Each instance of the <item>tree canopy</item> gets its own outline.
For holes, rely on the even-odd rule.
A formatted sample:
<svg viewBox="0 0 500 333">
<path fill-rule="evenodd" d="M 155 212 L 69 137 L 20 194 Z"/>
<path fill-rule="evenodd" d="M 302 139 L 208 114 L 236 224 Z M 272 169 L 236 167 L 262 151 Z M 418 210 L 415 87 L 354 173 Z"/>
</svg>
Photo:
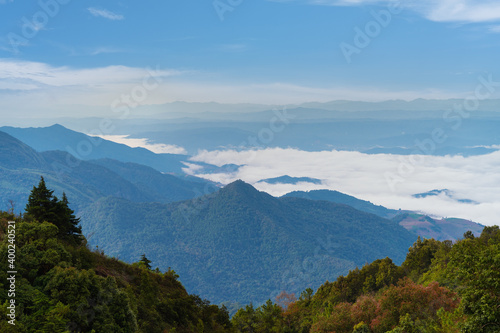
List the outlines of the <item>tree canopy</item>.
<svg viewBox="0 0 500 333">
<path fill-rule="evenodd" d="M 38 185 L 39 186 L 34 186 L 30 194 L 26 208 L 26 218 L 41 222 L 48 222 L 53 224 L 58 227 L 58 235 L 64 240 L 77 245 L 81 243 L 83 239 L 82 234 L 82 230 L 80 225 L 80 219 L 76 217 L 73 210 L 69 206 L 69 200 L 64 192 L 60 201 L 54 194 L 54 191 L 47 188 L 44 178 L 42 176 Z"/>
</svg>

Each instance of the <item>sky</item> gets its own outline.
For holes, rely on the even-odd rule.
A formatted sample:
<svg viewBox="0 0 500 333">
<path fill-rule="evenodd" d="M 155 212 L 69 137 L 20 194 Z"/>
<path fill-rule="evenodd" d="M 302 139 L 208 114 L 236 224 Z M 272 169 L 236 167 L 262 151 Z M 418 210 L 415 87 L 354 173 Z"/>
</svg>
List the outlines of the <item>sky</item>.
<svg viewBox="0 0 500 333">
<path fill-rule="evenodd" d="M 101 1 L 42 0 L 38 1 L 0 0 L 0 111 L 3 117 L 109 116 L 113 105 L 123 102 L 122 96 L 133 96 L 132 104 L 153 105 L 176 101 L 200 102 L 284 104 L 342 99 L 357 100 L 374 100 L 465 97 L 473 91 L 481 74 L 500 78 L 498 59 L 500 48 L 500 4 L 495 1 L 446 0 L 396 1 L 361 0 L 197 0 Z"/>
<path fill-rule="evenodd" d="M 0 0 L 0 125 L 28 124 L 35 127 L 47 118 L 68 117 L 121 117 L 123 107 L 130 111 L 130 116 L 139 117 L 149 107 L 177 101 L 283 105 L 338 100 L 368 101 L 465 98 L 477 95 L 477 88 L 486 89 L 480 78 L 490 78 L 490 98 L 500 98 L 500 67 L 498 61 L 500 50 L 500 2 L 491 0 L 220 0 L 151 0 L 147 1 L 47 0 L 32 1 Z M 308 176 L 322 179 L 324 187 L 344 192 L 392 208 L 420 210 L 439 216 L 457 216 L 488 224 L 498 224 L 500 201 L 498 168 L 500 156 L 497 152 L 477 157 L 446 156 L 442 157 L 401 156 L 384 154 L 372 155 L 339 151 L 306 152 L 293 149 L 262 149 L 256 152 L 215 151 L 199 153 L 193 160 L 222 165 L 227 163 L 244 164 L 236 173 L 203 175 L 203 170 L 194 168 L 187 171 L 225 184 L 240 178 L 274 195 L 281 195 L 292 190 L 317 188 L 305 183 L 294 189 L 287 185 L 268 185 L 257 180 L 286 174 L 298 177 Z M 110 133 L 108 139 L 161 152 L 184 153 L 184 148 Z M 456 198 L 443 196 L 415 199 L 412 194 L 447 188 Z M 409 165 L 405 158 L 420 160 L 405 175 L 399 174 Z M 387 173 L 399 177 L 394 187 L 387 180 Z M 475 204 L 460 203 L 452 199 L 471 199 Z"/>
</svg>

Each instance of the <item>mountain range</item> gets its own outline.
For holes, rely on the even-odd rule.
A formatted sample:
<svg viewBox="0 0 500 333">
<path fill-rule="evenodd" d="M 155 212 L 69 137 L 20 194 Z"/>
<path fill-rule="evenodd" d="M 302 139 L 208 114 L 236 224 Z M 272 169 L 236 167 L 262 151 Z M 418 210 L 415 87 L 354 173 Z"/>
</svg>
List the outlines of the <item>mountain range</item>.
<svg viewBox="0 0 500 333">
<path fill-rule="evenodd" d="M 108 158 L 123 162 L 130 162 L 143 164 L 151 167 L 161 172 L 168 173 L 183 174 L 182 168 L 186 167 L 182 162 L 187 160 L 189 156 L 174 154 L 156 154 L 144 148 L 132 148 L 128 146 L 70 130 L 60 125 L 54 125 L 49 127 L 31 128 L 0 127 L 0 131 L 7 133 L 31 147 L 38 152 L 53 151 L 55 150 L 67 152 L 77 159 L 87 161 Z"/>
<path fill-rule="evenodd" d="M 288 193 L 283 197 L 298 197 L 313 200 L 320 200 L 344 204 L 351 206 L 359 210 L 377 215 L 384 218 L 390 219 L 406 229 L 424 238 L 433 238 L 440 241 L 449 240 L 455 241 L 462 238 L 465 231 L 471 231 L 474 235 L 479 236 L 484 228 L 484 225 L 467 220 L 458 218 L 436 218 L 418 212 L 410 211 L 388 209 L 382 206 L 341 193 L 337 191 L 325 190 L 313 190 L 308 192 L 302 191 L 296 191 Z M 431 191 L 431 195 L 435 195 L 436 191 Z"/>
<path fill-rule="evenodd" d="M 375 259 L 389 257 L 400 264 L 417 235 L 432 231 L 436 237 L 445 234 L 457 237 L 470 228 L 471 224 L 444 221 L 457 232 L 453 234 L 442 228 L 440 233 L 429 219 L 410 214 L 400 215 L 395 211 L 333 191 L 294 192 L 280 198 L 273 197 L 241 181 L 234 182 L 221 189 L 215 184 L 196 178 L 179 177 L 163 173 L 149 166 L 112 159 L 117 153 L 111 144 L 97 154 L 99 159 L 81 160 L 67 152 L 54 150 L 38 151 L 7 133 L 0 132 L 0 190 L 2 194 L 1 209 L 10 209 L 9 200 L 16 205 L 14 211 L 22 211 L 30 191 L 42 175 L 57 195 L 66 193 L 72 206 L 81 218 L 82 226 L 91 246 L 97 246 L 108 254 L 129 262 L 135 262 L 141 254 L 146 254 L 162 271 L 171 267 L 180 273 L 182 282 L 190 292 L 195 292 L 216 302 L 260 303 L 284 290 L 297 293 L 309 287 L 316 288 L 323 283 Z M 35 131 L 39 149 L 63 144 L 55 141 L 69 142 L 76 137 L 74 132 L 56 126 L 45 130 L 49 139 L 44 139 L 43 131 Z M 119 147 L 127 154 L 140 151 Z M 418 226 L 419 221 L 427 224 L 424 229 Z M 84 140 L 90 140 L 85 136 L 79 136 Z M 66 141 L 64 133 L 70 135 Z"/>
<path fill-rule="evenodd" d="M 150 167 L 133 163 L 126 163 L 109 159 L 103 159 L 88 161 L 79 160 L 65 151 L 50 151 L 38 152 L 19 140 L 3 132 L 0 132 L 0 173 L 2 196 L 0 208 L 6 210 L 10 208 L 8 200 L 12 200 L 17 206 L 16 212 L 23 209 L 33 185 L 38 183 L 39 178 L 43 175 L 60 196 L 65 191 L 77 212 L 99 198 L 111 196 L 130 200 L 134 202 L 169 202 L 189 199 L 207 193 L 207 189 L 217 188 L 212 183 L 199 179 L 194 180 L 185 179 L 162 173 Z"/>
<path fill-rule="evenodd" d="M 143 204 L 115 198 L 103 198 L 90 206 L 82 213 L 83 229 L 89 237 L 92 244 L 96 244 L 107 253 L 126 261 L 133 261 L 143 252 L 161 269 L 174 268 L 188 290 L 195 291 L 217 303 L 226 301 L 246 303 L 250 302 L 259 303 L 275 296 L 283 290 L 298 293 L 309 287 L 315 289 L 323 283 L 377 258 L 391 257 L 396 263 L 401 263 L 407 250 L 416 240 L 416 236 L 394 222 L 355 209 L 346 205 L 296 198 L 275 198 L 241 181 L 237 181 L 212 194 L 184 202 L 165 204 L 151 203 Z"/>
</svg>

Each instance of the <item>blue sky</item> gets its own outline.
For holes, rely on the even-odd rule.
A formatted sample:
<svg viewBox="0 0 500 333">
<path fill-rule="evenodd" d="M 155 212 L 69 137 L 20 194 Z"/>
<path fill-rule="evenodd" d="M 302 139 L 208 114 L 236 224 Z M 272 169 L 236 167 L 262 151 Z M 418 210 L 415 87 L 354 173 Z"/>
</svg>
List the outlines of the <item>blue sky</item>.
<svg viewBox="0 0 500 333">
<path fill-rule="evenodd" d="M 35 105 L 60 115 L 70 115 L 81 106 L 90 113 L 104 112 L 117 96 L 131 91 L 147 77 L 156 78 L 159 85 L 150 91 L 140 104 L 159 104 L 178 100 L 203 102 L 212 101 L 233 103 L 244 102 L 281 104 L 341 99 L 371 100 L 466 97 L 477 85 L 478 75 L 492 75 L 500 81 L 498 58 L 500 47 L 500 3 L 493 1 L 440 0 L 431 1 L 323 0 L 236 0 L 196 1 L 192 0 L 96 1 L 48 0 L 28 3 L 18 0 L 0 0 L 0 106 L 2 110 L 29 112 Z M 370 28 L 369 45 L 355 44 L 360 32 Z M 383 24 L 377 23 L 373 13 L 392 13 Z M 346 46 L 356 48 L 356 52 L 345 57 Z M 399 5 L 400 10 L 391 12 L 390 5 Z"/>
</svg>

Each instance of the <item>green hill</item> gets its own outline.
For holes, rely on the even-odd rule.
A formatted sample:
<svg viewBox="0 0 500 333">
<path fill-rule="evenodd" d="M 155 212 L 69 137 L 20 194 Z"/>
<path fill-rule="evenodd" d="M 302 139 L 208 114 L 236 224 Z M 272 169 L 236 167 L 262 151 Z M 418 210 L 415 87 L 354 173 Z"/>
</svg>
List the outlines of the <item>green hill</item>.
<svg viewBox="0 0 500 333">
<path fill-rule="evenodd" d="M 58 333 L 75 332 L 124 333 L 201 332 L 228 332 L 230 328 L 229 316 L 225 308 L 220 308 L 197 296 L 188 294 L 180 282 L 176 273 L 170 269 L 164 272 L 149 269 L 143 260 L 131 265 L 116 259 L 105 256 L 102 252 L 89 250 L 84 243 L 80 245 L 71 245 L 58 237 L 58 229 L 53 223 L 24 220 L 7 213 L 0 212 L 0 313 L 0 332 L 5 333 Z M 15 261 L 8 260 L 7 251 L 11 244 L 15 244 Z M 14 290 L 7 277 L 12 278 L 12 267 L 16 269 Z M 15 239 L 7 236 L 12 230 L 16 231 Z M 13 306 L 11 300 L 16 301 Z"/>
<path fill-rule="evenodd" d="M 297 293 L 308 287 L 317 288 L 326 280 L 330 280 L 368 262 L 388 256 L 401 263 L 405 253 L 416 237 L 398 225 L 377 216 L 359 211 L 349 206 L 319 201 L 313 201 L 297 198 L 275 198 L 241 181 L 237 181 L 210 195 L 188 201 L 168 204 L 146 203 L 133 203 L 123 199 L 107 198 L 98 201 L 83 212 L 82 221 L 84 233 L 91 236 L 89 240 L 107 253 L 127 261 L 134 260 L 140 253 L 147 253 L 151 260 L 162 269 L 173 266 L 181 276 L 181 280 L 188 290 L 197 293 L 217 303 L 226 301 L 247 303 L 251 302 L 260 303 L 284 290 Z"/>
<path fill-rule="evenodd" d="M 79 211 L 94 201 L 104 197 L 112 196 L 138 202 L 169 202 L 189 199 L 207 193 L 206 188 L 213 192 L 216 188 L 205 181 L 182 179 L 174 176 L 162 173 L 149 167 L 111 160 L 84 161 L 75 159 L 72 155 L 61 151 L 54 151 L 38 152 L 17 139 L 0 131 L 0 188 L 1 194 L 0 209 L 6 210 L 10 208 L 9 199 L 16 205 L 15 211 L 19 212 L 24 208 L 29 194 L 34 184 L 38 182 L 40 176 L 44 176 L 49 184 L 59 195 L 64 191 L 74 206 L 75 210 Z"/>
</svg>

